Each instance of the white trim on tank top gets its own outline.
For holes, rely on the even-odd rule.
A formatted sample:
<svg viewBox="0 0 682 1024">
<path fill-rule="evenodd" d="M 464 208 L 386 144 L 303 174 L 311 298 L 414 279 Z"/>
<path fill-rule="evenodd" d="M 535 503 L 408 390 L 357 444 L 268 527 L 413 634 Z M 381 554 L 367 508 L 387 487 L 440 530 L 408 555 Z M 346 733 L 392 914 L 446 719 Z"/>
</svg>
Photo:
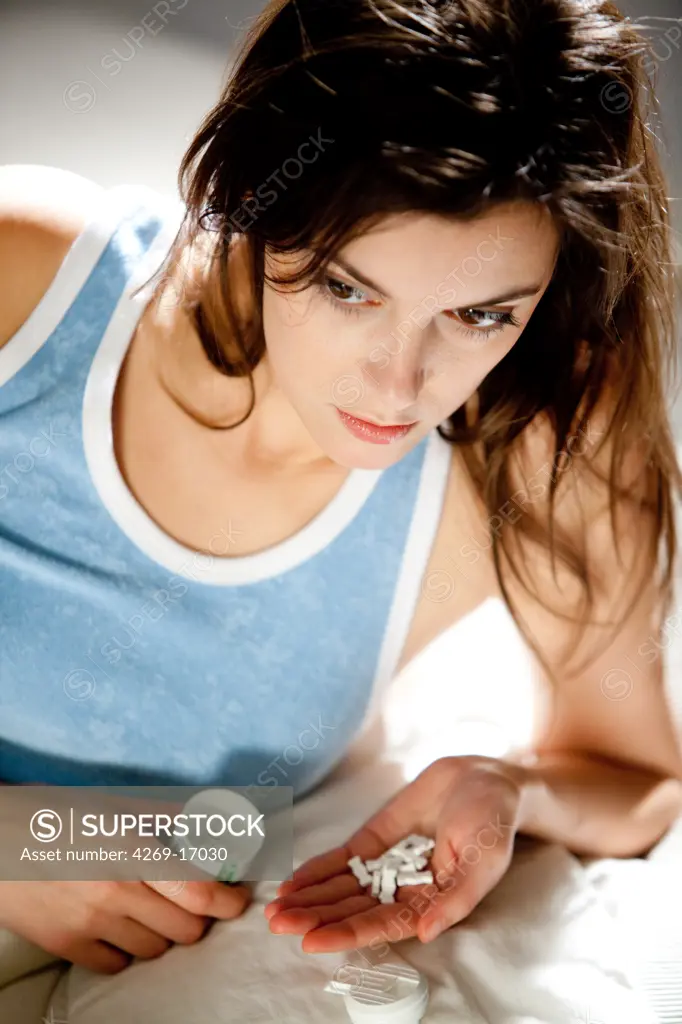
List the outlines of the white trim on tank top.
<svg viewBox="0 0 682 1024">
<path fill-rule="evenodd" d="M 407 541 L 405 546 L 391 609 L 386 624 L 369 703 L 359 733 L 372 721 L 387 688 L 394 677 L 409 631 L 423 584 L 423 578 L 441 519 L 452 461 L 452 446 L 434 430 L 430 438 L 423 465 L 417 498 L 415 503 Z"/>
<path fill-rule="evenodd" d="M 151 290 L 147 287 L 134 298 L 129 294 L 158 267 L 177 231 L 177 224 L 166 221 L 126 287 L 91 365 L 83 400 L 83 438 L 86 457 L 92 480 L 108 512 L 131 541 L 150 558 L 176 574 L 204 584 L 223 585 L 243 585 L 278 576 L 301 564 L 327 547 L 357 516 L 385 470 L 353 469 L 331 501 L 311 521 L 285 540 L 256 553 L 244 556 L 228 557 L 198 552 L 178 542 L 159 527 L 134 497 L 120 472 L 113 446 L 112 415 L 114 392 L 124 357 Z M 434 464 L 434 454 L 445 446 L 449 464 L 449 445 L 434 431 L 426 443 L 425 464 L 433 468 L 421 476 L 417 506 L 422 507 L 426 498 L 438 505 L 439 476 L 447 475 Z M 420 534 L 421 515 L 413 516 L 407 548 L 415 553 L 410 556 L 411 564 L 419 559 L 428 542 L 429 527 Z M 399 630 L 403 628 L 404 612 L 414 604 L 411 597 L 401 615 L 401 602 L 393 609 L 392 618 Z"/>
<path fill-rule="evenodd" d="M 42 347 L 57 328 L 70 308 L 105 249 L 125 213 L 131 211 L 131 195 L 139 201 L 146 190 L 146 186 L 119 185 L 103 191 L 100 203 L 70 247 L 62 261 L 54 278 L 25 321 L 0 350 L 0 386 L 4 385 L 21 370 Z M 152 190 L 148 190 L 149 196 L 155 195 Z"/>
</svg>

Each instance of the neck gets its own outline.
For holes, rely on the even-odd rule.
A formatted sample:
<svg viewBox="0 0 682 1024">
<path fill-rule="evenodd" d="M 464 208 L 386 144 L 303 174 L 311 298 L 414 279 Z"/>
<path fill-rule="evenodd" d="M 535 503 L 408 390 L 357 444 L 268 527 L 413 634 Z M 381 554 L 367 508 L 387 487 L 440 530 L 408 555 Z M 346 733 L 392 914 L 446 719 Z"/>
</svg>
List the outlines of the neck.
<svg viewBox="0 0 682 1024">
<path fill-rule="evenodd" d="M 294 409 L 274 381 L 267 352 L 252 372 L 255 396 L 253 410 L 245 421 L 232 429 L 224 429 L 244 418 L 251 405 L 252 397 L 248 378 L 227 377 L 214 367 L 208 358 L 192 321 L 179 305 L 161 302 L 153 312 L 154 330 L 150 333 L 155 342 L 151 355 L 153 372 L 165 390 L 192 420 L 203 429 L 210 431 L 224 443 L 231 464 L 247 469 L 275 469 L 280 472 L 335 465 L 314 442 Z"/>
</svg>

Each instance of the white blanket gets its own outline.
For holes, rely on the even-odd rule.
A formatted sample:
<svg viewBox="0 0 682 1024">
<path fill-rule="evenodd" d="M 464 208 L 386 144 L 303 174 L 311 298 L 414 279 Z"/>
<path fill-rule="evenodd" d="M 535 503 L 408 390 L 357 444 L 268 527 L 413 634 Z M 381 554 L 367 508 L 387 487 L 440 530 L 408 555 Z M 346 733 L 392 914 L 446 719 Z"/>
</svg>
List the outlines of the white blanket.
<svg viewBox="0 0 682 1024">
<path fill-rule="evenodd" d="M 507 876 L 470 917 L 426 946 L 412 939 L 397 944 L 399 955 L 426 975 L 432 992 L 424 1024 L 655 1024 L 656 1019 L 636 983 L 641 971 L 633 930 L 620 927 L 626 912 L 614 889 L 607 892 L 612 861 L 602 861 L 587 867 L 558 846 L 522 840 Z M 345 958 L 344 954 L 311 955 L 301 952 L 299 936 L 272 936 L 263 917 L 263 905 L 274 895 L 275 883 L 258 883 L 253 904 L 239 920 L 216 923 L 200 944 L 173 948 L 156 961 L 138 962 L 114 977 L 97 976 L 81 968 L 71 968 L 58 987 L 53 1005 L 53 1018 L 75 1024 L 109 1024 L 113 1021 L 146 1024 L 245 1024 L 317 1024 L 321 1020 L 334 1024 L 347 1020 L 342 999 L 323 990 Z M 295 810 L 296 863 L 343 840 L 402 783 L 399 764 L 373 764 L 334 781 L 298 804 Z M 634 869 L 633 878 L 657 872 L 656 865 L 645 862 L 615 863 L 615 869 Z"/>
</svg>

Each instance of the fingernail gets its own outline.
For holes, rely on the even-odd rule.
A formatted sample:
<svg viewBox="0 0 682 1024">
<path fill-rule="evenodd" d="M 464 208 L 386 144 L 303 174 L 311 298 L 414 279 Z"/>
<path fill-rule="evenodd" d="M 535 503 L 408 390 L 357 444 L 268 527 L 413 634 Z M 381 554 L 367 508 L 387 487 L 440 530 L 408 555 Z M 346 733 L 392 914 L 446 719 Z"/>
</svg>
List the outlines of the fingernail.
<svg viewBox="0 0 682 1024">
<path fill-rule="evenodd" d="M 424 935 L 424 941 L 429 942 L 436 938 L 441 932 L 444 929 L 445 923 L 442 919 L 437 918 L 430 921 L 425 930 Z"/>
</svg>

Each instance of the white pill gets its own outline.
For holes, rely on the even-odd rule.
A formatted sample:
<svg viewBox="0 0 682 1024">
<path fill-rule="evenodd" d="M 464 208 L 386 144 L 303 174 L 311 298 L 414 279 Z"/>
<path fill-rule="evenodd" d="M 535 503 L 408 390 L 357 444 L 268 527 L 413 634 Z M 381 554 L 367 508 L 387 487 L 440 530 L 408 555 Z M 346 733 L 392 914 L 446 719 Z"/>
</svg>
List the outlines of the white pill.
<svg viewBox="0 0 682 1024">
<path fill-rule="evenodd" d="M 413 857 L 417 857 L 422 855 L 433 848 L 435 844 L 431 841 L 426 839 L 419 842 L 415 842 L 410 851 Z"/>
<path fill-rule="evenodd" d="M 398 868 L 403 866 L 405 862 L 405 859 L 388 851 L 378 859 L 369 860 L 364 863 L 368 870 L 380 870 L 385 866 Z"/>
<path fill-rule="evenodd" d="M 401 840 L 392 847 L 391 847 L 389 852 L 399 854 L 404 856 L 410 854 L 413 841 L 413 837 L 406 837 L 405 839 Z"/>
<path fill-rule="evenodd" d="M 396 881 L 399 886 L 406 885 L 414 885 L 426 883 L 433 883 L 433 875 L 431 871 L 417 872 L 409 872 L 405 871 L 398 873 Z"/>
<path fill-rule="evenodd" d="M 428 857 L 421 855 L 414 857 L 410 863 L 410 866 L 416 870 L 419 870 L 425 867 L 428 862 Z"/>
<path fill-rule="evenodd" d="M 364 886 L 370 884 L 371 880 L 371 876 L 366 869 L 360 857 L 356 856 L 350 859 L 347 863 L 353 873 L 360 884 Z"/>
<path fill-rule="evenodd" d="M 411 859 L 412 854 L 410 848 L 402 847 L 399 844 L 389 849 L 384 855 L 384 859 L 389 858 L 402 862 Z"/>
<path fill-rule="evenodd" d="M 396 869 L 402 869 L 407 863 L 411 863 L 411 861 L 406 861 L 404 858 L 393 855 L 385 857 L 382 862 L 382 867 L 388 867 Z"/>
<path fill-rule="evenodd" d="M 397 877 L 397 870 L 389 867 L 383 867 L 381 874 L 381 897 L 386 896 L 384 895 L 393 897 L 396 889 Z"/>
<path fill-rule="evenodd" d="M 372 885 L 372 895 L 377 896 L 385 902 L 394 902 L 393 895 L 397 884 L 418 884 L 425 881 L 433 881 L 430 871 L 419 876 L 419 871 L 427 865 L 430 852 L 435 846 L 435 840 L 416 833 L 412 833 L 387 850 L 379 857 L 369 859 L 363 863 L 360 857 L 351 858 L 348 864 L 358 880 L 363 886 Z M 399 875 L 407 880 L 402 883 L 397 880 Z"/>
<path fill-rule="evenodd" d="M 411 849 L 403 852 L 403 859 L 404 863 L 412 864 L 413 863 L 420 858 L 424 856 L 420 851 Z"/>
</svg>

